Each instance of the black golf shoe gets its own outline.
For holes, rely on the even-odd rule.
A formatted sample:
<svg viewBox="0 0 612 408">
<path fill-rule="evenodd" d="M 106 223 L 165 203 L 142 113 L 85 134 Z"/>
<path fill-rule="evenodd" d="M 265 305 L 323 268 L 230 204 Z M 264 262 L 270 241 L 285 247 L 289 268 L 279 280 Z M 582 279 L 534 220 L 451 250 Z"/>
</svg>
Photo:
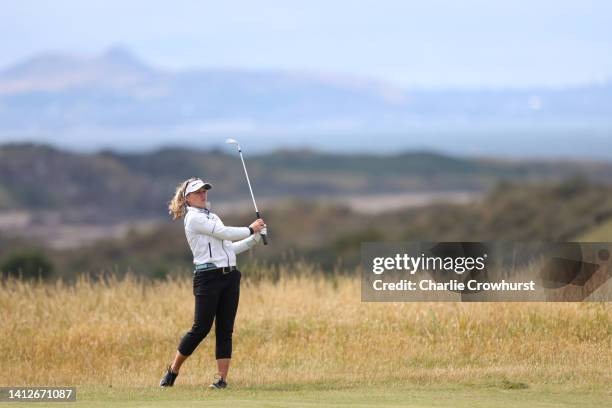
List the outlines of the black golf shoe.
<svg viewBox="0 0 612 408">
<path fill-rule="evenodd" d="M 227 387 L 228 385 L 226 381 L 221 377 L 219 376 L 215 376 L 215 380 L 211 385 L 210 383 L 209 388 L 214 389 L 223 389 Z"/>
<path fill-rule="evenodd" d="M 178 373 L 176 373 L 172 372 L 171 367 L 170 365 L 167 370 L 167 371 L 163 377 L 160 382 L 160 387 L 172 387 L 178 375 Z"/>
</svg>

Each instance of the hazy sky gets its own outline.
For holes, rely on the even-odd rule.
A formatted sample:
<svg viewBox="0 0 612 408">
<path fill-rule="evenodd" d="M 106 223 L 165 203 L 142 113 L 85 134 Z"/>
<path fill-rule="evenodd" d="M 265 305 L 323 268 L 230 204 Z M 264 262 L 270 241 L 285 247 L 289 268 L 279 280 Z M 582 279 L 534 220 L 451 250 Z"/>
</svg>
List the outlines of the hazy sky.
<svg viewBox="0 0 612 408">
<path fill-rule="evenodd" d="M 280 68 L 369 76 L 407 86 L 428 87 L 514 86 L 545 85 L 559 86 L 612 79 L 612 1 L 516 0 L 341 1 L 337 0 L 279 1 L 179 1 L 133 0 L 77 1 L 61 0 L 47 1 L 22 0 L 3 2 L 0 12 L 0 68 L 39 52 L 58 51 L 95 55 L 114 45 L 126 46 L 145 60 L 158 66 L 177 69 L 202 67 Z"/>
</svg>

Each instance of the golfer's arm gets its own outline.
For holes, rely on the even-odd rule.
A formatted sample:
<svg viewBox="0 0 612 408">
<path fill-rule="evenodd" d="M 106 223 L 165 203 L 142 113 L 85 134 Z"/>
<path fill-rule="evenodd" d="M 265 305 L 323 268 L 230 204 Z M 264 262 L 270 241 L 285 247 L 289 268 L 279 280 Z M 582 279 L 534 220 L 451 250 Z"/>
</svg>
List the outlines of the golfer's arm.
<svg viewBox="0 0 612 408">
<path fill-rule="evenodd" d="M 254 246 L 255 246 L 258 241 L 260 236 L 259 234 L 255 234 L 245 239 L 235 242 L 232 243 L 234 252 L 237 255 L 248 250 Z"/>
<path fill-rule="evenodd" d="M 250 231 L 248 227 L 234 227 L 226 226 L 220 221 L 216 221 L 205 218 L 199 218 L 192 221 L 189 226 L 195 232 L 209 235 L 222 240 L 228 240 L 233 241 L 243 239 L 250 236 Z"/>
</svg>

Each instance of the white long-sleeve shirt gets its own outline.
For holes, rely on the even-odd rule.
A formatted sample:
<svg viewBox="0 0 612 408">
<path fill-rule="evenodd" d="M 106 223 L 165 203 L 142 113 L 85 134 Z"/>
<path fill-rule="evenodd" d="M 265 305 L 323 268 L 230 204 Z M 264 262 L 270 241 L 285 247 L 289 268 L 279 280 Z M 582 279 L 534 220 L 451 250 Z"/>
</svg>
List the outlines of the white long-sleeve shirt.
<svg viewBox="0 0 612 408">
<path fill-rule="evenodd" d="M 251 235 L 248 227 L 233 227 L 225 226 L 219 217 L 207 209 L 200 209 L 195 207 L 187 206 L 187 212 L 184 219 L 185 232 L 187 240 L 192 251 L 194 258 L 193 262 L 196 265 L 208 263 L 212 263 L 219 267 L 236 266 L 236 255 L 245 251 L 252 247 L 259 241 L 260 237 L 259 233 Z"/>
</svg>

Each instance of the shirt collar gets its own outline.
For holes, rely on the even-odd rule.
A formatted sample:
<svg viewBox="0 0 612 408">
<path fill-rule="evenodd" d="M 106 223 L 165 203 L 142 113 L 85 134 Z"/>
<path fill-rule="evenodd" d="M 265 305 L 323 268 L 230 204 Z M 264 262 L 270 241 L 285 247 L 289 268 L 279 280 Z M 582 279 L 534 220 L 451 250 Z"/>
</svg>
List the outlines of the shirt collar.
<svg viewBox="0 0 612 408">
<path fill-rule="evenodd" d="M 201 213 L 210 214 L 210 210 L 207 208 L 200 208 L 194 207 L 187 205 L 187 210 L 189 211 L 193 211 Z"/>
</svg>

